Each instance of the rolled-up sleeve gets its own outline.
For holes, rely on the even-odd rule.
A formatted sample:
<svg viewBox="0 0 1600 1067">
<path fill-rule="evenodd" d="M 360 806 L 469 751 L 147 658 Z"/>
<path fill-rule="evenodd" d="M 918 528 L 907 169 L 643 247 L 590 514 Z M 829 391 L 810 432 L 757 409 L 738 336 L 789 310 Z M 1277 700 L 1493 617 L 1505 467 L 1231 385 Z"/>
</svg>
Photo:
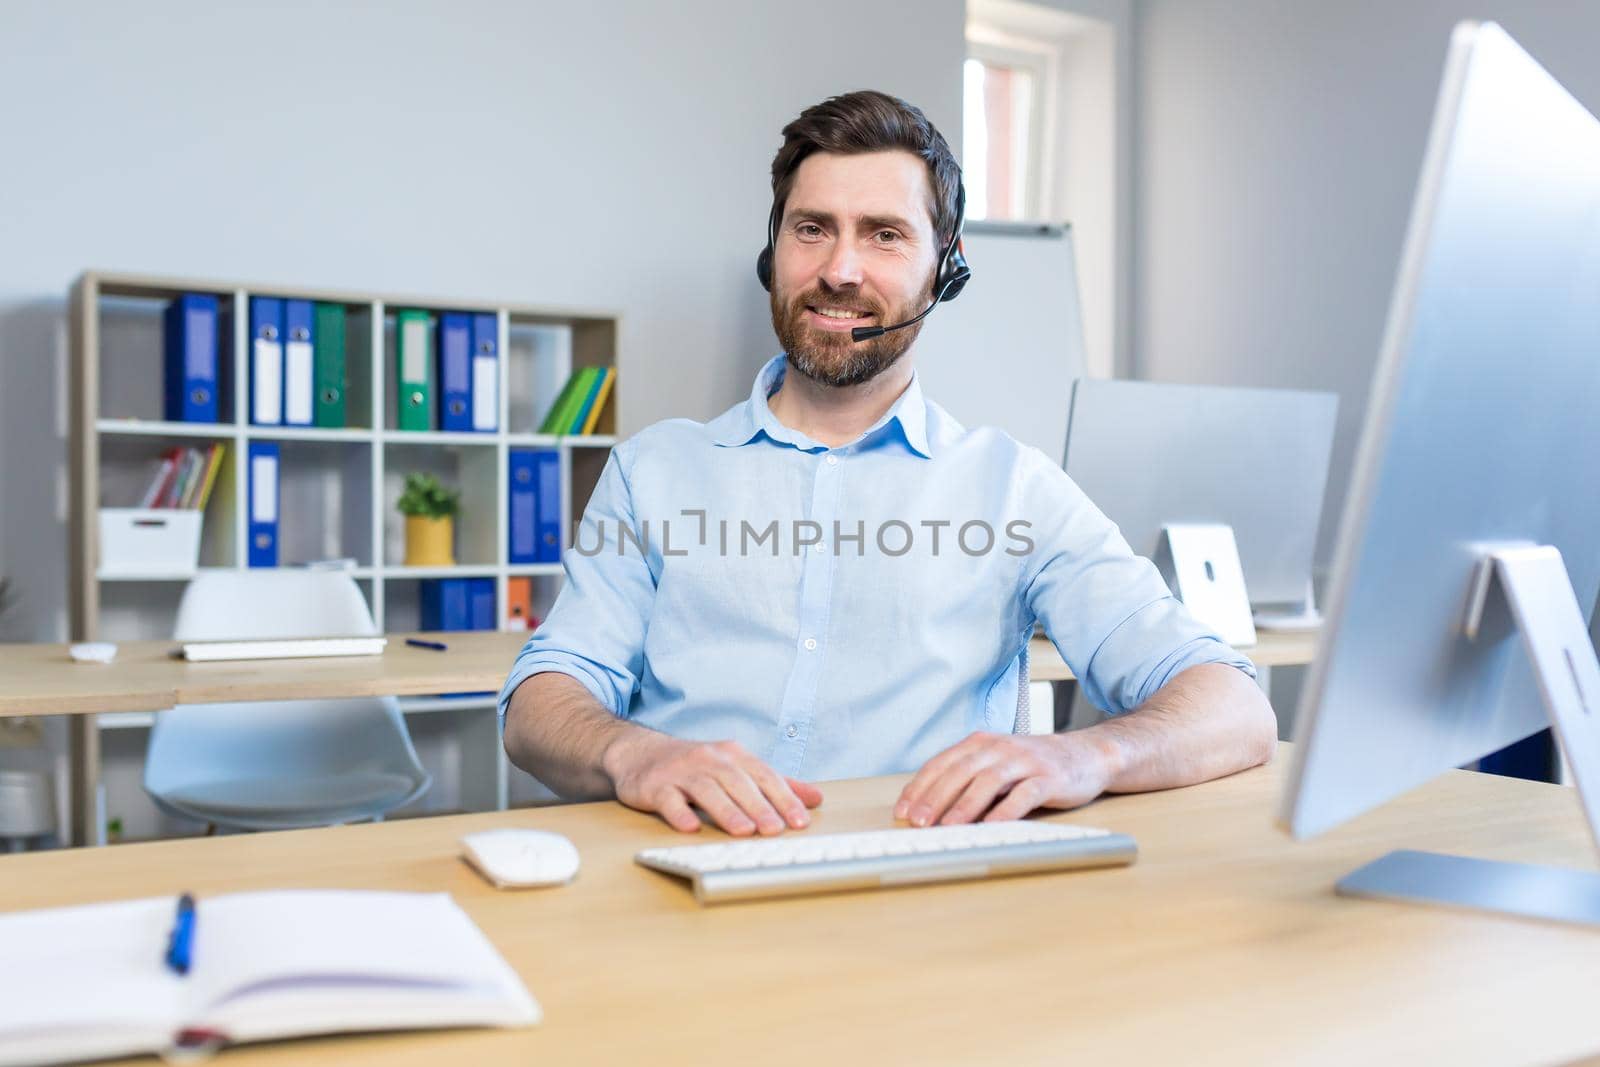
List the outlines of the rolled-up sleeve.
<svg viewBox="0 0 1600 1067">
<path fill-rule="evenodd" d="M 1185 669 L 1203 663 L 1225 663 L 1255 677 L 1253 664 L 1198 621 L 1173 597 L 1152 562 L 1133 553 L 1118 529 L 1059 467 L 1039 455 L 1040 462 L 1020 464 L 1020 499 L 1029 502 L 1035 550 L 1027 559 L 1022 574 L 1025 601 L 1072 670 L 1092 704 L 1114 715 L 1137 707 Z"/>
<path fill-rule="evenodd" d="M 600 704 L 619 716 L 626 715 L 643 668 L 644 636 L 657 584 L 635 541 L 626 552 L 619 551 L 620 530 L 625 524 L 637 535 L 631 493 L 625 470 L 633 450 L 627 442 L 612 451 L 586 509 L 574 545 L 564 553 L 565 582 L 549 615 L 520 652 L 499 697 L 499 713 L 503 724 L 510 697 L 521 683 L 535 674 L 551 672 L 568 675 L 584 685 Z"/>
</svg>

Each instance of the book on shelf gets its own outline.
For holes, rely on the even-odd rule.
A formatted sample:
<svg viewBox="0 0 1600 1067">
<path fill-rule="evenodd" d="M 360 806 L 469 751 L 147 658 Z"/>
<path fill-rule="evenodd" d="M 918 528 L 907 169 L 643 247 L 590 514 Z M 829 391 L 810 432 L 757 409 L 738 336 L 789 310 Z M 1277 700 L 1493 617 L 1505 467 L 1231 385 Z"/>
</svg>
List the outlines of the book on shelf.
<svg viewBox="0 0 1600 1067">
<path fill-rule="evenodd" d="M 163 316 L 164 378 L 164 417 L 169 421 L 216 423 L 220 421 L 221 369 L 227 363 L 219 357 L 219 300 L 214 294 L 184 293 L 170 302 Z"/>
<path fill-rule="evenodd" d="M 558 563 L 561 558 L 560 452 L 553 449 L 511 449 L 508 453 L 508 562 L 515 564 Z"/>
<path fill-rule="evenodd" d="M 435 387 L 432 348 L 432 319 L 426 311 L 417 309 L 401 309 L 396 314 L 396 425 L 402 431 L 428 431 L 433 429 L 431 399 Z"/>
<path fill-rule="evenodd" d="M 502 629 L 514 631 L 531 631 L 537 628 L 541 621 L 533 614 L 533 578 L 524 576 L 518 576 L 509 578 L 507 585 L 507 617 Z"/>
<path fill-rule="evenodd" d="M 540 433 L 564 436 L 581 435 L 593 433 L 609 397 L 616 375 L 615 367 L 584 367 L 574 372 L 563 387 L 540 428 Z"/>
<path fill-rule="evenodd" d="M 456 631 L 491 630 L 495 628 L 496 583 L 493 577 L 423 579 L 419 583 L 419 629 L 426 631 Z"/>
<path fill-rule="evenodd" d="M 219 474 L 226 446 L 218 441 L 205 449 L 192 447 L 170 449 L 163 457 L 140 502 L 140 508 L 174 508 L 204 510 Z"/>
<path fill-rule="evenodd" d="M 346 398 L 346 312 L 343 305 L 330 303 L 316 303 L 314 315 L 315 323 L 313 336 L 314 352 L 313 362 L 316 384 L 315 425 L 324 428 L 345 428 L 347 411 Z"/>
</svg>

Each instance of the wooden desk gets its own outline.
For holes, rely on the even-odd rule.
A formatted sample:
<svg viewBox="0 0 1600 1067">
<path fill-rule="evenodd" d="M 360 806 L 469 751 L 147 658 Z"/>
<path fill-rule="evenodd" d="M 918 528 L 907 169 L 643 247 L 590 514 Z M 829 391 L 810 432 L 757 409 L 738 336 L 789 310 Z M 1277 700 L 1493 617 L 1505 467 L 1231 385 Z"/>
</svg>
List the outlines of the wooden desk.
<svg viewBox="0 0 1600 1067">
<path fill-rule="evenodd" d="M 0 716 L 78 714 L 118 711 L 156 711 L 181 704 L 393 695 L 397 696 L 499 690 L 528 634 L 481 631 L 456 633 L 392 634 L 382 656 L 190 663 L 169 657 L 176 641 L 123 642 L 112 665 L 75 663 L 60 644 L 0 644 L 0 676 L 7 680 L 0 694 Z M 448 651 L 414 648 L 403 643 L 411 635 L 448 643 Z"/>
<path fill-rule="evenodd" d="M 642 1064 L 1067 1063 L 1558 1063 L 1600 1050 L 1592 1003 L 1600 932 L 1333 895 L 1332 883 L 1351 868 L 1401 844 L 1497 858 L 1591 866 L 1594 858 L 1573 791 L 1457 771 L 1318 840 L 1295 844 L 1270 825 L 1286 753 L 1272 766 L 1187 790 L 1103 800 L 1061 821 L 1076 820 L 1134 834 L 1142 856 L 1132 868 L 702 908 L 682 883 L 631 864 L 636 849 L 683 840 L 656 820 L 612 803 L 0 857 L 0 909 L 50 906 L 142 895 L 294 887 L 449 891 L 476 920 L 545 1006 L 546 1022 L 533 1030 L 341 1037 L 227 1051 L 226 1065 Z M 458 837 L 475 829 L 521 825 L 561 831 L 578 844 L 585 866 L 573 886 L 520 892 L 492 891 L 458 857 Z M 812 829 L 823 832 L 885 827 L 903 777 L 829 783 Z"/>
<path fill-rule="evenodd" d="M 193 664 L 169 658 L 173 641 L 125 642 L 111 665 L 73 663 L 62 644 L 0 644 L 0 716 L 76 714 L 121 711 L 156 711 L 181 704 L 391 695 L 397 696 L 500 689 L 527 635 L 523 633 L 471 632 L 421 635 L 450 645 L 445 653 L 404 645 L 407 634 L 392 634 L 383 656 L 279 661 L 241 661 Z M 1260 643 L 1244 652 L 1261 666 L 1309 663 L 1315 648 L 1316 634 L 1262 634 Z M 1071 680 L 1073 675 L 1051 643 L 1037 636 L 1030 645 L 1030 677 L 1037 682 Z"/>
<path fill-rule="evenodd" d="M 417 635 L 449 644 L 445 652 L 405 645 L 406 633 L 393 634 L 381 656 L 189 663 L 169 657 L 176 641 L 121 642 L 113 664 L 74 663 L 63 644 L 0 644 L 0 716 L 71 715 L 70 824 L 73 843 L 86 845 L 99 839 L 99 828 L 94 825 L 100 762 L 100 737 L 92 715 L 99 712 L 158 711 L 182 704 L 499 691 L 527 633 L 479 631 Z"/>
<path fill-rule="evenodd" d="M 406 634 L 393 634 L 382 656 L 192 664 L 169 657 L 174 641 L 124 642 L 111 665 L 75 663 L 61 644 L 0 644 L 0 716 L 89 715 L 102 712 L 157 711 L 183 704 L 498 691 L 527 637 L 526 633 L 464 632 L 421 635 L 450 645 L 445 653 L 405 645 Z M 92 822 L 99 776 L 99 735 L 92 720 L 76 719 L 71 724 L 72 841 L 81 845 L 98 839 Z M 1309 663 L 1315 647 L 1315 634 L 1262 634 L 1261 643 L 1246 652 L 1260 666 Z M 1074 676 L 1051 643 L 1037 636 L 1030 645 L 1030 677 L 1036 681 L 1067 681 Z"/>
</svg>

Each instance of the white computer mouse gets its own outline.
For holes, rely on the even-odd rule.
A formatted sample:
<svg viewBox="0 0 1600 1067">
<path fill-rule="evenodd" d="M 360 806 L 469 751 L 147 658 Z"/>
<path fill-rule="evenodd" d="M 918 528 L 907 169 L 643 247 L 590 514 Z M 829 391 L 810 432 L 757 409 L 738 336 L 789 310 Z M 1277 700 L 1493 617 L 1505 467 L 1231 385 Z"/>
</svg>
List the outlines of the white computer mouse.
<svg viewBox="0 0 1600 1067">
<path fill-rule="evenodd" d="M 571 881 L 580 867 L 579 852 L 569 839 L 557 833 L 531 829 L 508 828 L 477 832 L 461 838 L 466 859 L 498 888 L 512 888 L 559 885 Z"/>
</svg>

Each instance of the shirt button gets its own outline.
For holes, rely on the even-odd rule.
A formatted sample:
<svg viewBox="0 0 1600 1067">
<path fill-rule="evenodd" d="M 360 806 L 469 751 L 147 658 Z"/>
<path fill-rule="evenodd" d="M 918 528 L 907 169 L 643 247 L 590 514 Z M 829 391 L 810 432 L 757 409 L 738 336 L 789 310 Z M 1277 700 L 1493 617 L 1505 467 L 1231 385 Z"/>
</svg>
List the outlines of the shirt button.
<svg viewBox="0 0 1600 1067">
<path fill-rule="evenodd" d="M 831 465 L 836 465 L 839 461 L 837 456 L 833 454 L 829 454 L 827 457 L 827 462 Z"/>
<path fill-rule="evenodd" d="M 825 547 L 823 543 L 819 542 L 814 547 L 814 551 L 819 554 L 821 554 L 825 551 Z"/>
<path fill-rule="evenodd" d="M 797 736 L 798 731 L 795 725 L 791 724 L 786 729 L 786 734 L 789 738 L 793 738 Z"/>
<path fill-rule="evenodd" d="M 817 641 L 813 638 L 807 638 L 804 642 L 804 648 L 808 651 L 814 651 L 817 647 Z"/>
</svg>

